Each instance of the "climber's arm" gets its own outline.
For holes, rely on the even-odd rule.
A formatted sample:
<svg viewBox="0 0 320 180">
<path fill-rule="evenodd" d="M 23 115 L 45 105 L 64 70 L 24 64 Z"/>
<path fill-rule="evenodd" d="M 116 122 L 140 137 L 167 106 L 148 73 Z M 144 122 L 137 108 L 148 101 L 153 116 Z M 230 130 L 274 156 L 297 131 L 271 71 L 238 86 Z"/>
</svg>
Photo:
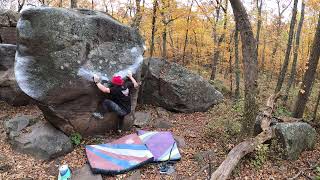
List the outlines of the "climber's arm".
<svg viewBox="0 0 320 180">
<path fill-rule="evenodd" d="M 97 86 L 102 92 L 106 93 L 110 93 L 110 88 L 106 87 L 99 82 L 95 84 L 97 85 Z"/>
<path fill-rule="evenodd" d="M 98 75 L 94 75 L 93 78 L 93 79 L 97 86 L 102 92 L 106 93 L 110 93 L 110 88 L 106 87 L 100 83 L 100 77 Z"/>
<path fill-rule="evenodd" d="M 135 79 L 133 77 L 131 72 L 129 70 L 127 77 L 128 75 L 128 77 L 131 81 L 133 84 L 134 88 L 137 88 L 139 85 Z"/>
</svg>

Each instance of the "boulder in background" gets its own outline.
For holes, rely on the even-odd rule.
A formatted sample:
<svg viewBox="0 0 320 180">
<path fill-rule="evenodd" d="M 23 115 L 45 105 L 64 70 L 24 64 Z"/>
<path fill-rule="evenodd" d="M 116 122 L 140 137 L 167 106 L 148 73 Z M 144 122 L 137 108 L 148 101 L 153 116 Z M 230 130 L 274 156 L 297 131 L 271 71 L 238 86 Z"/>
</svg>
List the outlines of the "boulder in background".
<svg viewBox="0 0 320 180">
<path fill-rule="evenodd" d="M 16 49 L 16 45 L 6 44 L 0 44 L 0 100 L 2 100 L 13 106 L 17 106 L 30 104 L 32 102 L 30 97 L 28 96 L 21 90 L 16 81 L 14 73 L 14 65 Z"/>
<path fill-rule="evenodd" d="M 213 105 L 217 104 L 223 100 L 223 95 L 218 91 L 206 80 L 200 76 L 193 73 L 180 65 L 173 63 L 168 62 L 162 59 L 150 58 L 152 59 L 146 59 L 143 65 L 142 78 L 144 80 L 142 90 L 139 95 L 140 102 L 144 104 L 150 104 L 163 107 L 164 108 L 172 111 L 183 112 L 207 111 Z M 148 61 L 150 65 L 148 69 Z"/>
</svg>

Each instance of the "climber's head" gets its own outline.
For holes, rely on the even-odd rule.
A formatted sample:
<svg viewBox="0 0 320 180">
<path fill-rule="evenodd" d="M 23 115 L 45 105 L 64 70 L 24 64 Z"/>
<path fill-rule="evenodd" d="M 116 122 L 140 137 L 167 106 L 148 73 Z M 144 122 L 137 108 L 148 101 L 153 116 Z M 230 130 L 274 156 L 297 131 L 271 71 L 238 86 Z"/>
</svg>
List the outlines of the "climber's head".
<svg viewBox="0 0 320 180">
<path fill-rule="evenodd" d="M 124 82 L 122 78 L 120 77 L 122 76 L 113 76 L 112 81 L 111 81 L 113 85 L 122 86 Z"/>
</svg>

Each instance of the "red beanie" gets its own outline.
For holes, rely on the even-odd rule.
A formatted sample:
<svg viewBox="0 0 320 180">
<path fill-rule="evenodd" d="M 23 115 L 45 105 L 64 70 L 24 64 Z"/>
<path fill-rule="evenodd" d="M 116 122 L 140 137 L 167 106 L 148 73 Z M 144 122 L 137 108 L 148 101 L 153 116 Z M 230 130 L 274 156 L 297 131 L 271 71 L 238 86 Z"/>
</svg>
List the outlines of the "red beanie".
<svg viewBox="0 0 320 180">
<path fill-rule="evenodd" d="M 122 84 L 123 86 L 123 81 L 121 77 L 122 76 L 114 76 L 112 79 L 112 84 L 121 86 Z"/>
</svg>

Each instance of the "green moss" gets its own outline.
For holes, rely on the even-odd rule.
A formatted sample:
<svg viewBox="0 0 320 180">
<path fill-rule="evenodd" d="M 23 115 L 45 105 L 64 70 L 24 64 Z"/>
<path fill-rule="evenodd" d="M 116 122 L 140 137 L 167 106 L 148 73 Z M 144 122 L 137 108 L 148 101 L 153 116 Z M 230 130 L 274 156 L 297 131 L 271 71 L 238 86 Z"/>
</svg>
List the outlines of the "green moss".
<svg viewBox="0 0 320 180">
<path fill-rule="evenodd" d="M 70 138 L 72 143 L 77 146 L 78 145 L 80 145 L 82 140 L 82 138 L 81 133 L 80 135 L 77 131 L 76 133 L 71 134 Z"/>
<path fill-rule="evenodd" d="M 266 162 L 268 155 L 269 148 L 267 144 L 262 144 L 257 147 L 255 152 L 254 153 L 254 157 L 251 161 L 250 164 L 256 168 L 259 168 Z"/>
<path fill-rule="evenodd" d="M 289 111 L 286 107 L 282 106 L 278 106 L 274 113 L 275 115 L 275 116 L 279 117 L 280 116 L 289 116 L 289 118 L 292 114 L 293 113 Z"/>
</svg>

